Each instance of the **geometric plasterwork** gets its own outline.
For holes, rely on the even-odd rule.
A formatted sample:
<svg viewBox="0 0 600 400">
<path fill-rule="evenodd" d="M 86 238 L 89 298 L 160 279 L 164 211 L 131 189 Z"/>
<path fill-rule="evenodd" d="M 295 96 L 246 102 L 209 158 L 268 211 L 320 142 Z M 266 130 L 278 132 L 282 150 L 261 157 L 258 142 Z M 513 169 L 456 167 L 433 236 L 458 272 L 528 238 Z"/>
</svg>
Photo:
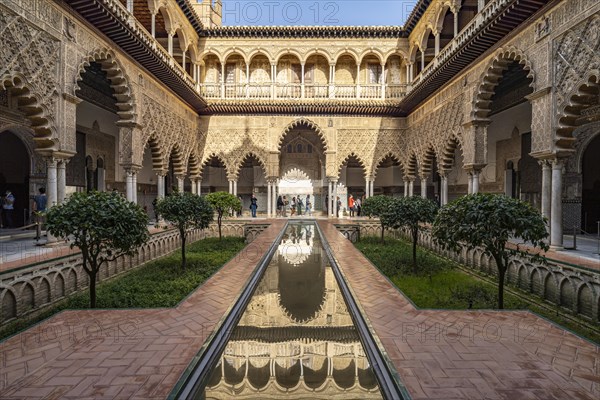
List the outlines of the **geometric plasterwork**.
<svg viewBox="0 0 600 400">
<path fill-rule="evenodd" d="M 417 162 L 423 173 L 427 170 L 431 168 L 432 153 L 438 161 L 444 158 L 447 152 L 448 145 L 456 140 L 462 142 L 462 137 L 464 118 L 464 94 L 459 94 L 431 112 L 422 116 L 418 121 L 413 121 L 409 128 L 400 145 L 402 149 L 403 158 L 400 158 L 401 163 L 407 168 L 408 160 L 413 153 L 416 156 Z"/>
<path fill-rule="evenodd" d="M 553 57 L 555 61 L 554 70 L 554 84 L 556 91 L 557 128 L 556 133 L 556 145 L 559 150 L 565 149 L 570 150 L 573 144 L 572 132 L 578 124 L 577 120 L 581 115 L 581 111 L 590 105 L 590 101 L 595 101 L 589 98 L 587 90 L 589 86 L 597 86 L 600 78 L 600 16 L 597 14 L 573 27 L 555 40 Z"/>
<path fill-rule="evenodd" d="M 204 133 L 201 133 L 199 141 L 201 154 L 201 164 L 203 165 L 209 161 L 212 157 L 217 157 L 223 162 L 230 179 L 237 176 L 244 160 L 251 155 L 255 156 L 258 161 L 264 168 L 269 160 L 269 151 L 267 146 L 268 142 L 266 129 L 239 130 L 235 129 L 212 129 Z"/>
<path fill-rule="evenodd" d="M 338 144 L 336 155 L 336 163 L 335 168 L 336 176 L 344 163 L 353 155 L 364 168 L 364 172 L 367 177 L 375 175 L 378 164 L 387 156 L 400 160 L 402 155 L 399 143 L 406 130 L 400 129 L 341 129 L 337 130 Z"/>
<path fill-rule="evenodd" d="M 145 146 L 149 143 L 153 148 L 153 154 L 159 154 L 162 158 L 159 163 L 155 162 L 154 168 L 168 170 L 169 160 L 173 155 L 174 165 L 178 173 L 183 173 L 186 169 L 188 161 L 192 155 L 197 158 L 197 145 L 196 124 L 188 118 L 179 115 L 176 108 L 162 104 L 148 96 L 144 95 L 142 106 L 142 134 L 135 151 L 136 154 L 143 155 Z"/>
<path fill-rule="evenodd" d="M 60 42 L 42 30 L 31 25 L 28 21 L 0 6 L 0 37 L 2 37 L 2 46 L 0 46 L 0 90 L 9 90 L 16 97 L 20 98 L 20 103 L 28 106 L 23 109 L 30 120 L 36 135 L 35 139 L 38 148 L 55 149 L 59 148 L 57 128 L 52 116 L 57 115 L 59 94 L 58 89 L 58 64 L 60 60 Z"/>
</svg>

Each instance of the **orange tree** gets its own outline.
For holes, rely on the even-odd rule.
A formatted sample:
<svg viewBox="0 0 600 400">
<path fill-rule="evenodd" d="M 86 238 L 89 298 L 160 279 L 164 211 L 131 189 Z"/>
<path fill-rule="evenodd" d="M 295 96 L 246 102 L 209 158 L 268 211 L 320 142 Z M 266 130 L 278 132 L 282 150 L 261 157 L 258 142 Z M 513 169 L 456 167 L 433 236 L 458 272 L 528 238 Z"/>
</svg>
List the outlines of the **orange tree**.
<svg viewBox="0 0 600 400">
<path fill-rule="evenodd" d="M 197 195 L 187 192 L 182 193 L 178 192 L 174 193 L 158 201 L 156 205 L 156 212 L 163 218 L 172 224 L 179 230 L 181 241 L 181 268 L 185 270 L 186 264 L 186 255 L 185 250 L 187 238 L 189 230 L 195 228 L 204 229 L 208 227 L 213 218 L 213 210 L 209 203 L 203 198 Z"/>
<path fill-rule="evenodd" d="M 241 203 L 239 199 L 232 194 L 225 192 L 214 192 L 206 195 L 206 199 L 210 204 L 214 210 L 217 214 L 217 222 L 219 234 L 219 239 L 223 238 L 222 237 L 222 222 L 223 216 L 227 213 L 231 211 L 241 211 Z"/>
<path fill-rule="evenodd" d="M 96 308 L 96 285 L 97 275 L 101 267 L 108 262 L 125 255 L 133 255 L 136 249 L 148 240 L 149 236 L 147 227 L 148 217 L 141 207 L 125 199 L 117 193 L 111 192 L 94 192 L 74 193 L 62 204 L 50 208 L 47 214 L 47 229 L 52 235 L 69 240 L 71 248 L 77 247 L 81 250 L 83 261 L 83 268 L 89 276 L 90 308 Z"/>
<path fill-rule="evenodd" d="M 427 223 L 432 223 L 434 220 L 438 211 L 438 206 L 433 201 L 416 196 L 395 199 L 391 209 L 390 219 L 392 227 L 397 229 L 402 228 L 409 230 L 412 241 L 412 262 L 413 272 L 417 274 L 417 250 L 418 234 L 422 224 Z"/>
<path fill-rule="evenodd" d="M 395 203 L 395 201 L 393 197 L 382 195 L 378 195 L 365 199 L 362 205 L 361 213 L 366 216 L 379 218 L 381 229 L 381 242 L 384 243 L 384 237 L 385 229 L 392 227 L 393 221 L 393 210 Z"/>
<path fill-rule="evenodd" d="M 484 194 L 480 193 L 461 197 L 441 208 L 433 224 L 432 233 L 435 241 L 445 248 L 457 251 L 465 244 L 470 248 L 480 247 L 495 260 L 498 273 L 498 308 L 503 309 L 504 286 L 505 276 L 510 256 L 517 255 L 528 257 L 539 257 L 521 250 L 518 246 L 514 249 L 505 247 L 510 237 L 547 251 L 549 246 L 543 241 L 547 237 L 546 222 L 539 212 L 528 203 L 504 195 Z"/>
</svg>

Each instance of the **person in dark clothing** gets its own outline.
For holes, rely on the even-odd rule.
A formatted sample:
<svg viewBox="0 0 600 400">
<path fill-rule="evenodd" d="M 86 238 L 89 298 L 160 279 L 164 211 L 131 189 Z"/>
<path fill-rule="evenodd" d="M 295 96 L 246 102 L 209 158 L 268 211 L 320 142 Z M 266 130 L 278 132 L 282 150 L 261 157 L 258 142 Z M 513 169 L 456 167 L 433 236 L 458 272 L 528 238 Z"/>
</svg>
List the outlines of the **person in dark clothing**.
<svg viewBox="0 0 600 400">
<path fill-rule="evenodd" d="M 257 203 L 257 199 L 255 195 L 253 194 L 251 198 L 251 203 L 250 207 L 252 215 L 252 218 L 256 218 Z"/>
</svg>

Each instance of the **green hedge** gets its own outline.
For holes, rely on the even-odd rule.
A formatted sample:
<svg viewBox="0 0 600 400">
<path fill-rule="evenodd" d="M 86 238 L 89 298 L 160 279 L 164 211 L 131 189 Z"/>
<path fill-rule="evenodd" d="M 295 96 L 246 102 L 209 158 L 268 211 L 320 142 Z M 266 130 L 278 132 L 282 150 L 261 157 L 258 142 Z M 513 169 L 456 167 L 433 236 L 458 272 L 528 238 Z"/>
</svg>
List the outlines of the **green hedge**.
<svg viewBox="0 0 600 400">
<path fill-rule="evenodd" d="M 417 254 L 419 269 L 419 274 L 413 274 L 411 265 L 412 255 L 411 244 L 402 240 L 387 238 L 383 245 L 377 237 L 365 237 L 354 245 L 376 266 L 419 308 L 446 309 L 493 309 L 497 307 L 497 288 L 496 284 L 482 280 L 458 268 L 459 265 L 452 261 L 445 259 L 419 246 Z M 582 325 L 571 319 L 565 318 L 558 313 L 558 307 L 547 305 L 541 307 L 542 299 L 534 299 L 533 295 L 523 294 L 531 297 L 531 301 L 527 301 L 510 293 L 505 293 L 505 309 L 511 309 L 530 310 L 545 318 L 565 327 L 574 332 L 595 342 L 600 342 L 600 332 Z"/>
<path fill-rule="evenodd" d="M 179 250 L 168 256 L 157 259 L 131 271 L 99 284 L 97 288 L 97 308 L 148 308 L 171 307 L 175 306 L 246 246 L 244 238 L 224 237 L 221 241 L 217 238 L 209 238 L 198 241 L 187 247 L 188 267 L 183 271 L 180 266 L 181 256 Z M 89 307 L 89 294 L 87 290 L 58 303 L 35 317 L 17 320 L 0 329 L 0 339 L 10 336 L 37 323 L 63 310 L 70 309 L 84 309 Z"/>
</svg>

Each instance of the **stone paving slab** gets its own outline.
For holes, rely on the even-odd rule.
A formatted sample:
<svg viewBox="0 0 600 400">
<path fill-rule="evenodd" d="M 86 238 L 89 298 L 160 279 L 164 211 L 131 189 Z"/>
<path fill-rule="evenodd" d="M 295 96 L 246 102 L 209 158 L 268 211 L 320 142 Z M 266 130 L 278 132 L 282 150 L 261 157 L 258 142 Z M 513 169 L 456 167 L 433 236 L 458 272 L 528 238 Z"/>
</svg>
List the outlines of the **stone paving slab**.
<svg viewBox="0 0 600 400">
<path fill-rule="evenodd" d="M 87 310 L 63 312 L 35 326 L 0 343 L 0 396 L 1 400 L 18 399 L 82 399 L 91 398 L 164 399 L 170 392 L 194 356 L 237 297 L 260 258 L 276 238 L 286 221 L 269 221 L 272 225 L 263 232 L 241 253 L 227 264 L 179 305 L 172 309 L 116 310 Z"/>
<path fill-rule="evenodd" d="M 593 344 L 531 313 L 524 311 L 466 311 L 418 310 L 328 221 L 318 221 L 351 289 L 413 399 L 511 399 L 600 399 L 600 348 Z"/>
</svg>

